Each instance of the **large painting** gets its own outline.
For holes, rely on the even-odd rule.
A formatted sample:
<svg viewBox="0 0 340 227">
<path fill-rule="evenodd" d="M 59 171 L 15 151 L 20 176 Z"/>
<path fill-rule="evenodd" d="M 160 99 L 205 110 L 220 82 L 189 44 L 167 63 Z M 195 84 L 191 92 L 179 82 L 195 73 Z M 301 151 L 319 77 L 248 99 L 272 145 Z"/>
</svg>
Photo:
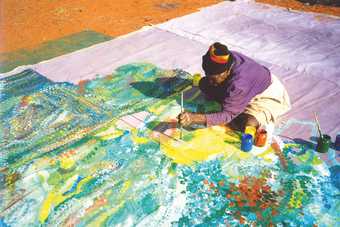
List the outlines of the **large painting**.
<svg viewBox="0 0 340 227">
<path fill-rule="evenodd" d="M 197 88 L 191 86 L 191 75 L 182 70 L 164 70 L 150 64 L 128 64 L 120 67 L 110 75 L 80 82 L 78 85 L 53 82 L 33 70 L 28 70 L 0 80 L 0 226 L 230 226 L 336 226 L 339 222 L 339 211 L 340 169 L 334 149 L 330 155 L 323 157 L 316 153 L 314 147 L 300 141 L 282 137 L 280 143 L 260 149 L 255 147 L 251 152 L 240 151 L 240 133 L 223 126 L 204 128 L 198 126 L 182 129 L 178 126 L 176 117 L 180 113 L 181 93 L 184 92 L 184 108 L 189 111 L 209 112 L 218 111 L 219 104 L 206 101 Z M 284 130 L 289 124 L 305 124 L 292 119 L 276 131 Z"/>
</svg>

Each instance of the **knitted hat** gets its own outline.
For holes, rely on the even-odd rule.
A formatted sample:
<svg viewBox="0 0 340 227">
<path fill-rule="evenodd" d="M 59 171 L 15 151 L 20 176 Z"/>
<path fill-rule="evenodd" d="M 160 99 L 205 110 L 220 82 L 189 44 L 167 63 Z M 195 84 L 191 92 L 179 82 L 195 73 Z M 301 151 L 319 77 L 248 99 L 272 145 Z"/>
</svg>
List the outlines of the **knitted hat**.
<svg viewBox="0 0 340 227">
<path fill-rule="evenodd" d="M 226 46 L 218 42 L 216 42 L 210 46 L 208 51 L 207 52 L 202 58 L 202 67 L 206 74 L 207 75 L 214 75 L 222 73 L 230 69 L 231 66 L 233 62 L 233 57 L 231 53 Z"/>
</svg>

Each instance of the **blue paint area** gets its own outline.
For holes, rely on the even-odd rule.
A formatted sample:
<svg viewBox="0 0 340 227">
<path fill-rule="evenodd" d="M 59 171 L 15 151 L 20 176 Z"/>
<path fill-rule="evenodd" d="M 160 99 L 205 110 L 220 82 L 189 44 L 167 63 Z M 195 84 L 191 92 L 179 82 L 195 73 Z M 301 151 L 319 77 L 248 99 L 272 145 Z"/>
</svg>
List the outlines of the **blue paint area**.
<svg viewBox="0 0 340 227">
<path fill-rule="evenodd" d="M 330 169 L 330 170 L 331 176 L 330 174 L 331 181 L 334 186 L 340 190 L 340 166 L 338 165 L 334 166 L 333 165 Z"/>
<path fill-rule="evenodd" d="M 78 185 L 80 181 L 84 179 L 84 177 L 80 176 L 78 176 L 78 177 L 74 183 L 73 184 L 71 188 L 67 191 L 63 193 L 64 196 L 70 193 L 72 193 L 76 190 Z"/>
<path fill-rule="evenodd" d="M 304 155 L 307 151 L 310 148 L 308 148 L 303 144 L 296 143 L 291 146 L 285 148 L 285 152 L 287 153 L 291 153 L 295 155 Z"/>
<path fill-rule="evenodd" d="M 0 227 L 9 227 L 4 221 L 4 220 L 0 218 Z"/>
</svg>

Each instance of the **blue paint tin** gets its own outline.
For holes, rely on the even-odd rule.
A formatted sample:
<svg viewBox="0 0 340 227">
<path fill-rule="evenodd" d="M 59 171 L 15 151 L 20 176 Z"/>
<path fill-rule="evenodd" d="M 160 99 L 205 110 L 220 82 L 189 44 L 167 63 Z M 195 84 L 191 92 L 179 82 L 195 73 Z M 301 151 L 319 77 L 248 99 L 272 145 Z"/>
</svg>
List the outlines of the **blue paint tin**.
<svg viewBox="0 0 340 227">
<path fill-rule="evenodd" d="M 339 133 L 336 137 L 335 144 L 335 149 L 338 151 L 340 151 L 340 135 Z"/>
<path fill-rule="evenodd" d="M 244 134 L 246 133 L 242 134 L 241 143 L 241 150 L 247 152 L 251 150 L 253 145 L 253 138 L 251 134 Z"/>
</svg>

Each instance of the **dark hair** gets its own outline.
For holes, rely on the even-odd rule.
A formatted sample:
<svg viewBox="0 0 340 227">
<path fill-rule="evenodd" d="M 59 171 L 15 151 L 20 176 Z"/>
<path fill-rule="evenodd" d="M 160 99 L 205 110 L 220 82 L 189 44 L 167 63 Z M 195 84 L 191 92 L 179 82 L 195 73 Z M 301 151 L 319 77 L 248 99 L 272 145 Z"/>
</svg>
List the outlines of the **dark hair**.
<svg viewBox="0 0 340 227">
<path fill-rule="evenodd" d="M 233 62 L 233 58 L 232 53 L 228 50 L 227 46 L 224 45 L 218 42 L 216 42 L 210 46 L 208 51 L 207 52 L 202 58 L 202 67 L 206 74 L 207 75 L 213 75 L 222 73 L 230 69 L 230 66 L 231 68 Z"/>
</svg>

